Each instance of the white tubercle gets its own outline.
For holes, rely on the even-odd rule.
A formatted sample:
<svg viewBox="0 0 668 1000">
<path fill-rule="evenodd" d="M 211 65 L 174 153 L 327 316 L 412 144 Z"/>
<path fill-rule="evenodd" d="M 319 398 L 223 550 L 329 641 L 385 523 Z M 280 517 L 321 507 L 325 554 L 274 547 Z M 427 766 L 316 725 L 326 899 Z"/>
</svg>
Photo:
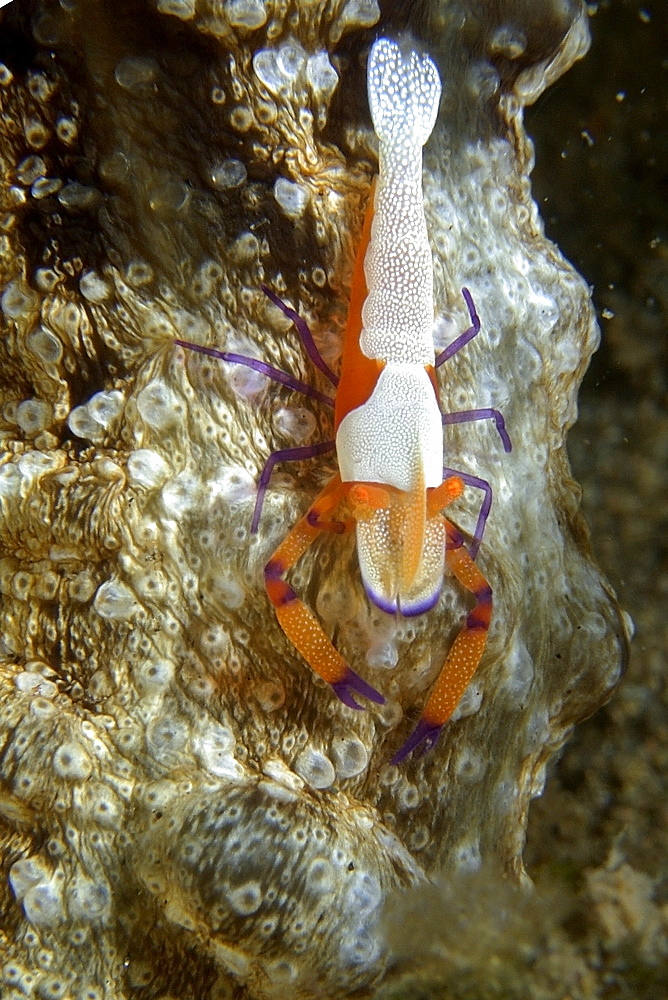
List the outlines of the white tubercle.
<svg viewBox="0 0 668 1000">
<path fill-rule="evenodd" d="M 422 148 L 432 131 L 440 103 L 441 83 L 437 68 L 430 57 L 402 47 L 391 39 L 381 38 L 371 48 L 368 66 L 368 96 L 374 127 L 379 139 L 379 174 L 370 244 L 365 259 L 365 271 L 368 293 L 362 312 L 363 327 L 359 344 L 366 355 L 389 363 L 429 365 L 435 360 L 432 335 L 434 319 L 432 258 L 423 207 L 422 180 Z"/>
</svg>

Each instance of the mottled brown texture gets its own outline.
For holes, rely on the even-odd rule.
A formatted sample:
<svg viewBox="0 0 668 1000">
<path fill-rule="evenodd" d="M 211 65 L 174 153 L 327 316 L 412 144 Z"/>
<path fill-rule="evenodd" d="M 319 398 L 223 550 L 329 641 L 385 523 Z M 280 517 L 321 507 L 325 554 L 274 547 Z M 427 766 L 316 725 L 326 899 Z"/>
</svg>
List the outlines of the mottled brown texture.
<svg viewBox="0 0 668 1000">
<path fill-rule="evenodd" d="M 300 306 L 329 360 L 336 362 L 352 257 L 375 160 L 364 98 L 364 58 L 374 4 L 272 6 L 264 23 L 240 25 L 240 9 L 260 21 L 262 4 L 99 4 L 85 1 L 3 10 L 1 111 L 4 434 L 0 578 L 4 601 L 0 769 L 7 878 L 0 883 L 7 991 L 82 998 L 272 996 L 337 996 L 368 987 L 384 973 L 385 957 L 377 923 L 382 901 L 398 888 L 492 864 L 519 881 L 528 802 L 543 788 L 545 765 L 576 722 L 609 696 L 626 654 L 626 634 L 614 598 L 593 564 L 564 450 L 564 435 L 575 416 L 575 394 L 598 335 L 586 286 L 544 236 L 528 189 L 532 149 L 522 130 L 520 109 L 585 51 L 587 34 L 580 8 L 547 3 L 542 21 L 525 4 L 485 5 L 433 7 L 424 23 L 445 84 L 441 121 L 426 157 L 425 200 L 434 256 L 437 309 L 449 338 L 466 320 L 459 288 L 473 289 L 484 331 L 442 374 L 446 408 L 493 405 L 503 410 L 515 447 L 505 457 L 492 427 L 452 427 L 445 463 L 491 479 L 496 499 L 479 562 L 495 588 L 495 612 L 488 652 L 466 700 L 432 755 L 398 769 L 386 763 L 409 730 L 466 611 L 466 597 L 448 580 L 439 606 L 421 619 L 397 623 L 368 608 L 349 542 L 326 538 L 300 564 L 291 578 L 354 666 L 387 696 L 387 706 L 355 715 L 337 702 L 283 639 L 261 587 L 261 565 L 334 468 L 331 462 L 310 462 L 274 478 L 257 539 L 248 534 L 256 478 L 270 450 L 328 436 L 330 414 L 286 391 L 174 349 L 175 336 L 252 354 L 319 384 L 293 331 L 258 288 L 266 280 Z M 452 513 L 465 530 L 471 529 L 479 500 L 468 496 Z"/>
</svg>

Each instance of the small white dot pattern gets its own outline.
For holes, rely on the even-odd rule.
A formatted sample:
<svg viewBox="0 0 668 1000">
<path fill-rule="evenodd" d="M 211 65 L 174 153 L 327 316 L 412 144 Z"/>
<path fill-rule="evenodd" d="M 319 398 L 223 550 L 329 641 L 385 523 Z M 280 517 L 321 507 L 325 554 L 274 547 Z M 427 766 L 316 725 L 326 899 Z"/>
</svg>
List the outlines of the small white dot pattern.
<svg viewBox="0 0 668 1000">
<path fill-rule="evenodd" d="M 424 366 L 388 365 L 381 373 L 373 393 L 366 403 L 346 414 L 339 427 L 336 440 L 340 474 L 343 482 L 371 482 L 393 486 L 402 491 L 416 490 L 422 483 L 426 488 L 439 486 L 442 481 L 443 432 L 440 412 L 433 387 Z"/>
<path fill-rule="evenodd" d="M 432 259 L 423 207 L 422 178 L 422 148 L 434 126 L 441 94 L 439 74 L 432 60 L 413 51 L 403 52 L 397 42 L 380 38 L 371 49 L 368 68 L 368 93 L 374 127 L 380 141 L 379 174 L 371 239 L 365 260 L 365 271 L 368 293 L 362 312 L 363 326 L 360 343 L 366 356 L 400 364 L 432 365 L 434 358 L 432 334 L 434 320 Z"/>
</svg>

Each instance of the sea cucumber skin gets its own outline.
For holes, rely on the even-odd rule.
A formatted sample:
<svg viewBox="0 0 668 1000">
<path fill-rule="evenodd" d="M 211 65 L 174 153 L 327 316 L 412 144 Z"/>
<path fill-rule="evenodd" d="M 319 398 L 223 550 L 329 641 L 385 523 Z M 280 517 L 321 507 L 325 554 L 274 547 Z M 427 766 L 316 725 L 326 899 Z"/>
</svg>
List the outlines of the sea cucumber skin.
<svg viewBox="0 0 668 1000">
<path fill-rule="evenodd" d="M 18 63 L 0 69 L 3 228 L 0 249 L 3 462 L 0 468 L 0 584 L 3 600 L 0 696 L 4 937 L 2 970 L 9 990 L 54 995 L 56 976 L 75 997 L 127 1000 L 139 993 L 195 1000 L 343 997 L 381 981 L 389 965 L 381 924 L 383 905 L 400 889 L 490 864 L 526 884 L 522 854 L 530 798 L 541 793 L 547 765 L 576 723 L 609 697 L 624 665 L 629 633 L 612 592 L 593 560 L 563 442 L 576 414 L 576 391 L 599 337 L 587 286 L 546 237 L 530 193 L 531 145 L 523 130 L 522 109 L 587 49 L 586 17 L 577 3 L 529 14 L 523 4 L 470 5 L 464 33 L 456 17 L 426 40 L 444 83 L 438 122 L 424 152 L 423 193 L 440 348 L 468 324 L 460 289 L 470 287 L 482 320 L 481 332 L 439 375 L 444 410 L 495 405 L 504 413 L 514 448 L 507 456 L 487 423 L 446 427 L 444 465 L 490 479 L 495 501 L 478 560 L 495 593 L 495 614 L 484 662 L 433 753 L 399 768 L 387 764 L 411 727 L 469 605 L 451 579 L 430 613 L 401 623 L 370 609 L 352 557 L 352 539 L 328 538 L 301 561 L 292 576 L 350 662 L 386 695 L 387 704 L 354 714 L 317 683 L 283 638 L 262 589 L 262 565 L 334 470 L 329 458 L 281 469 L 269 490 L 258 537 L 249 534 L 257 477 L 271 450 L 324 440 L 333 433 L 327 408 L 209 359 L 186 357 L 173 340 L 188 339 L 259 358 L 324 388 L 290 325 L 259 288 L 269 282 L 309 320 L 318 344 L 334 367 L 347 305 L 348 281 L 377 155 L 364 89 L 364 57 L 375 4 L 289 4 L 284 16 L 257 0 L 229 3 L 160 1 L 150 13 L 133 4 L 121 26 L 107 5 L 16 12 L 19 0 L 0 15 L 39 56 L 26 75 Z M 452 514 L 463 531 L 473 530 L 479 499 L 465 494 Z M 498 45 L 497 15 L 519 26 L 512 44 Z M 74 52 L 86 71 L 71 73 Z"/>
</svg>

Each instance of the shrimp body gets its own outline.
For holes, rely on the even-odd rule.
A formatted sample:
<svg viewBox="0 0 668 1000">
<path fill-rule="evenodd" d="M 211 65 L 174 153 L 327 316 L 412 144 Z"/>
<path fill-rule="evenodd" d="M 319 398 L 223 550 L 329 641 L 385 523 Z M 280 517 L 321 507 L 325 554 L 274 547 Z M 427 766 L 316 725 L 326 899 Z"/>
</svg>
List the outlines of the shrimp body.
<svg viewBox="0 0 668 1000">
<path fill-rule="evenodd" d="M 268 288 L 263 291 L 296 324 L 309 357 L 337 389 L 334 405 L 335 441 L 272 453 L 261 475 L 251 531 L 256 531 L 267 486 L 275 462 L 311 458 L 336 448 L 339 470 L 270 557 L 264 569 L 266 590 L 284 634 L 312 668 L 350 709 L 360 709 L 356 695 L 381 704 L 385 698 L 346 663 L 316 618 L 287 582 L 286 575 L 322 531 L 341 534 L 354 529 L 362 580 L 369 598 L 385 612 L 415 615 L 432 608 L 438 598 L 446 566 L 476 601 L 454 642 L 429 695 L 418 724 L 392 760 L 398 763 L 420 746 L 431 747 L 460 700 L 482 657 L 492 613 L 492 590 L 474 562 L 493 497 L 490 484 L 474 475 L 443 468 L 443 424 L 493 419 L 506 451 L 512 450 L 501 413 L 489 408 L 442 414 L 434 371 L 477 335 L 481 326 L 469 291 L 462 289 L 473 325 L 435 358 L 432 336 L 434 316 L 432 259 L 423 207 L 422 182 L 422 149 L 435 124 L 442 87 L 433 60 L 384 37 L 375 42 L 368 58 L 368 93 L 373 122 L 379 142 L 379 174 L 372 194 L 355 263 L 340 378 L 335 375 L 320 356 L 305 321 Z M 441 511 L 462 493 L 465 484 L 483 490 L 484 498 L 469 552 L 459 531 Z M 253 369 L 324 404 L 332 404 L 331 398 L 263 362 L 179 340 L 177 344 Z"/>
<path fill-rule="evenodd" d="M 342 481 L 386 486 L 385 504 L 368 511 L 359 503 L 356 524 L 357 546 L 363 581 L 369 597 L 385 611 L 418 614 L 437 601 L 443 575 L 444 532 L 439 519 L 427 519 L 426 489 L 439 487 L 443 479 L 443 422 L 435 387 L 433 333 L 434 318 L 432 258 L 423 206 L 422 177 L 422 148 L 434 127 L 441 93 L 440 77 L 432 60 L 387 39 L 380 39 L 370 52 L 368 71 L 369 104 L 379 144 L 379 168 L 366 253 L 359 251 L 335 412 L 337 457 Z M 355 299 L 365 296 L 361 310 L 354 309 Z M 354 295 L 361 283 L 363 295 Z"/>
<path fill-rule="evenodd" d="M 450 357 L 480 331 L 480 324 L 469 291 L 463 290 L 473 325 L 436 359 L 432 339 L 434 316 L 432 259 L 423 207 L 422 184 L 422 149 L 435 124 L 441 93 L 440 79 L 434 61 L 383 37 L 372 46 L 368 67 L 369 104 L 379 143 L 379 175 L 367 214 L 355 264 L 342 362 L 335 403 L 336 451 L 340 470 L 278 548 L 264 570 L 267 590 L 283 630 L 314 670 L 330 684 L 344 704 L 356 709 L 355 693 L 380 703 L 385 699 L 347 665 L 310 612 L 287 583 L 285 574 L 322 530 L 342 533 L 354 528 L 363 584 L 370 599 L 386 612 L 413 616 L 428 610 L 438 599 L 446 566 L 476 600 L 452 646 L 415 728 L 391 761 L 398 764 L 421 745 L 430 749 L 461 698 L 482 658 L 492 613 L 492 591 L 464 544 L 463 535 L 441 513 L 462 492 L 465 482 L 486 491 L 474 539 L 476 550 L 491 503 L 491 488 L 483 479 L 443 470 L 443 423 L 493 418 L 507 450 L 511 448 L 501 414 L 491 409 L 441 414 L 434 367 Z"/>
</svg>

